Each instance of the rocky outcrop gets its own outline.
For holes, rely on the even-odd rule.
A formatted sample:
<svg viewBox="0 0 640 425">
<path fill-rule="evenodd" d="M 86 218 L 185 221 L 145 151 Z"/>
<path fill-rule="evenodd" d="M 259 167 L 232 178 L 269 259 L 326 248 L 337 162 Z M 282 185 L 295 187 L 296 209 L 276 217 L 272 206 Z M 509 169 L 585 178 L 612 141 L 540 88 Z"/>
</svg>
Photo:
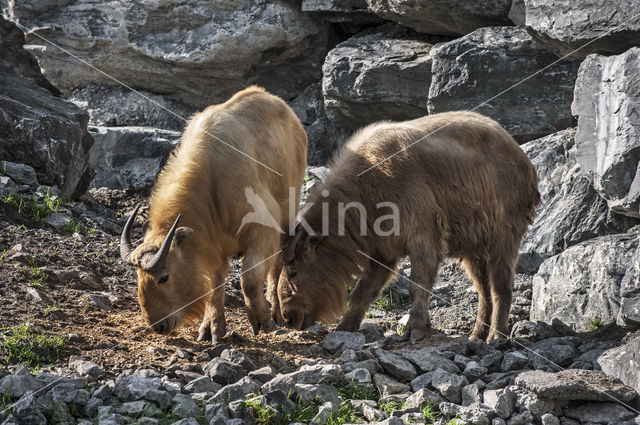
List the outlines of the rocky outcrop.
<svg viewBox="0 0 640 425">
<path fill-rule="evenodd" d="M 326 52 L 329 29 L 298 9 L 301 5 L 285 0 L 259 2 L 247 0 L 214 2 L 201 1 L 135 2 L 116 0 L 101 2 L 82 0 L 73 3 L 63 2 L 53 7 L 50 2 L 17 3 L 9 10 L 11 19 L 28 28 L 26 48 L 35 54 L 48 79 L 64 93 L 92 84 L 117 85 L 115 79 L 135 88 L 170 96 L 196 109 L 225 100 L 238 90 L 256 82 L 288 100 L 319 77 L 321 65 Z M 87 66 L 69 58 L 69 54 L 47 43 L 41 37 L 46 38 L 87 62 Z"/>
<path fill-rule="evenodd" d="M 432 81 L 429 93 L 429 113 L 434 113 L 455 110 L 472 109 L 496 119 L 501 124 L 521 143 L 573 126 L 573 118 L 569 112 L 573 94 L 573 88 L 579 64 L 575 61 L 562 61 L 552 65 L 557 58 L 529 36 L 524 29 L 513 27 L 481 28 L 468 35 L 447 43 L 436 45 L 432 50 Z"/>
<path fill-rule="evenodd" d="M 469 0 L 430 0 L 417 2 L 412 0 L 367 0 L 368 5 L 375 13 L 384 18 L 401 24 L 423 33 L 441 35 L 463 35 L 471 32 L 478 28 L 491 26 L 506 25 L 511 25 L 508 15 L 511 4 L 511 0 L 483 0 L 479 1 Z"/>
<path fill-rule="evenodd" d="M 431 44 L 417 39 L 405 38 L 391 32 L 384 31 L 350 38 L 329 52 L 323 66 L 323 75 L 322 88 L 327 115 L 337 126 L 352 130 L 379 120 L 405 120 L 427 115 L 427 100 L 431 78 Z"/>
<path fill-rule="evenodd" d="M 603 235 L 622 232 L 634 224 L 635 220 L 613 213 L 608 209 L 606 201 L 592 188 L 592 179 L 582 171 L 576 160 L 575 129 L 569 129 L 523 144 L 522 148 L 531 160 L 538 173 L 541 202 L 534 221 L 521 245 L 518 263 L 518 271 L 534 274 L 545 259 L 555 255 L 580 242 Z"/>
<path fill-rule="evenodd" d="M 604 236 L 586 241 L 572 247 L 559 254 L 544 261 L 533 280 L 533 291 L 531 309 L 531 320 L 540 320 L 549 322 L 556 317 L 579 331 L 587 331 L 600 324 L 615 322 L 619 312 L 621 301 L 620 296 L 621 282 L 626 271 L 631 263 L 632 257 L 638 245 L 638 232 L 630 232 L 625 234 Z"/>
<path fill-rule="evenodd" d="M 640 117 L 637 112 L 640 106 L 640 48 L 634 48 L 621 55 L 609 57 L 598 55 L 589 56 L 581 65 L 576 83 L 572 111 L 578 118 L 578 131 L 576 135 L 577 158 L 583 170 L 594 174 L 594 186 L 607 201 L 611 210 L 634 217 L 640 217 L 640 143 Z"/>
<path fill-rule="evenodd" d="M 583 58 L 592 53 L 611 54 L 621 53 L 634 46 L 640 46 L 640 2 L 633 0 L 623 4 L 604 0 L 593 0 L 578 2 L 571 0 L 524 0 L 527 31 L 546 46 L 561 56 L 568 55 L 579 58 Z"/>
<path fill-rule="evenodd" d="M 620 325 L 632 328 L 640 328 L 640 245 L 634 253 L 630 264 L 621 283 L 621 293 L 620 291 L 621 303 L 620 310 L 618 315 L 617 322 Z"/>
<path fill-rule="evenodd" d="M 39 183 L 59 187 L 66 198 L 73 199 L 82 194 L 88 186 L 93 174 L 88 164 L 88 156 L 93 140 L 87 130 L 88 114 L 73 104 L 55 96 L 49 91 L 39 86 L 33 81 L 19 76 L 7 67 L 0 65 L 0 86 L 4 87 L 0 99 L 0 156 L 3 160 L 27 164 L 35 168 Z"/>
<path fill-rule="evenodd" d="M 90 187 L 94 188 L 105 187 L 112 189 L 132 188 L 136 190 L 150 189 L 170 153 L 181 137 L 179 132 L 139 127 L 91 127 L 90 131 L 95 141 L 90 153 L 90 164 L 96 173 Z"/>
</svg>

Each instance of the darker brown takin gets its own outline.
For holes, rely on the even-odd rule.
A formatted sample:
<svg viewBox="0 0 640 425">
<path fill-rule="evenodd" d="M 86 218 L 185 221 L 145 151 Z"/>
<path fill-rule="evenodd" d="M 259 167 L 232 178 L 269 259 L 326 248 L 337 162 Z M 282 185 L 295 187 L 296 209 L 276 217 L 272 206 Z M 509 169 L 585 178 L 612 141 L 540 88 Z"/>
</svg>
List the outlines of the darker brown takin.
<svg viewBox="0 0 640 425">
<path fill-rule="evenodd" d="M 392 278 L 398 261 L 407 255 L 411 260 L 411 309 L 405 335 L 413 341 L 422 338 L 429 325 L 428 305 L 432 288 L 440 263 L 448 257 L 461 259 L 479 294 L 478 314 L 471 339 L 488 341 L 506 334 L 511 301 L 515 265 L 521 240 L 531 222 L 540 199 L 537 174 L 530 161 L 512 137 L 496 121 L 472 112 L 449 112 L 398 123 L 377 123 L 362 129 L 351 138 L 335 161 L 325 181 L 314 192 L 295 232 L 285 243 L 283 252 L 284 270 L 277 285 L 281 318 L 290 327 L 303 328 L 318 320 L 331 323 L 344 312 L 337 329 L 353 331 L 358 329 L 366 310 Z M 354 285 L 347 307 L 347 286 Z"/>
<path fill-rule="evenodd" d="M 282 264 L 278 254 L 282 240 L 281 230 L 289 228 L 290 216 L 289 204 L 293 203 L 296 213 L 306 162 L 307 138 L 301 123 L 284 101 L 255 86 L 241 91 L 223 104 L 211 106 L 191 119 L 178 146 L 157 179 L 150 200 L 148 221 L 143 243 L 135 249 L 131 242 L 131 231 L 137 208 L 126 224 L 121 237 L 121 257 L 136 266 L 138 278 L 138 297 L 144 319 L 158 332 L 168 334 L 186 319 L 202 319 L 198 339 L 212 339 L 215 344 L 225 334 L 224 301 L 224 282 L 232 255 L 243 254 L 241 285 L 248 317 L 254 332 L 271 330 L 273 323 L 263 290 L 264 280 L 268 281 L 271 300 L 276 300 L 275 291 Z M 263 221 L 250 219 L 263 213 Z"/>
</svg>

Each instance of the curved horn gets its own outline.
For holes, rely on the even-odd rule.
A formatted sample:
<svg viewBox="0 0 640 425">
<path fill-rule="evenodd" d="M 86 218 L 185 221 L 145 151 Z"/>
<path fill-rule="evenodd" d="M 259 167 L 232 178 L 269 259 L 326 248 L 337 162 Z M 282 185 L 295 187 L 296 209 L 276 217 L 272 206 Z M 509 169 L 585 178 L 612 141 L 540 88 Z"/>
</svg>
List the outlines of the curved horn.
<svg viewBox="0 0 640 425">
<path fill-rule="evenodd" d="M 162 245 L 158 251 L 151 257 L 147 256 L 143 257 L 141 264 L 141 268 L 146 271 L 151 271 L 159 265 L 163 263 L 165 259 L 168 254 L 178 223 L 181 217 L 181 212 L 177 217 L 174 223 L 168 233 Z"/>
<path fill-rule="evenodd" d="M 121 235 L 120 246 L 120 254 L 123 261 L 127 262 L 131 262 L 130 256 L 134 249 L 131 240 L 131 235 L 135 218 L 141 206 L 140 202 L 135 208 L 132 214 L 127 221 L 124 227 Z"/>
</svg>

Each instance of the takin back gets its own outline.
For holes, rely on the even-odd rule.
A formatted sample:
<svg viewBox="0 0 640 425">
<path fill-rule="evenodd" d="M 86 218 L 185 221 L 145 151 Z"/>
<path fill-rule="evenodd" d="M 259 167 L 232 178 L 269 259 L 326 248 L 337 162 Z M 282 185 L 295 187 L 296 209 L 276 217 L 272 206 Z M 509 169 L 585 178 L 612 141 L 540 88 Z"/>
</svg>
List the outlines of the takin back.
<svg viewBox="0 0 640 425">
<path fill-rule="evenodd" d="M 265 278 L 268 282 L 271 300 L 276 299 L 275 290 L 282 263 L 278 255 L 281 243 L 281 229 L 289 229 L 289 190 L 294 187 L 296 212 L 306 165 L 307 138 L 301 123 L 289 107 L 279 98 L 258 87 L 250 87 L 236 94 L 225 103 L 208 107 L 190 120 L 178 146 L 157 178 L 149 203 L 148 220 L 142 244 L 134 248 L 131 241 L 131 233 L 138 207 L 126 223 L 121 236 L 121 258 L 137 267 L 138 297 L 144 319 L 156 332 L 168 334 L 186 319 L 202 319 L 198 339 L 211 339 L 216 344 L 225 333 L 224 302 L 225 283 L 231 256 L 243 255 L 241 283 L 247 314 L 255 333 L 272 329 L 273 322 L 263 291 Z M 270 218 L 264 225 L 245 219 L 260 212 Z"/>
<path fill-rule="evenodd" d="M 398 123 L 382 122 L 365 127 L 350 139 L 334 162 L 326 179 L 313 193 L 293 236 L 286 241 L 282 255 L 285 267 L 278 283 L 279 319 L 292 328 L 304 328 L 319 320 L 329 324 L 343 314 L 338 330 L 357 331 L 366 311 L 388 282 L 395 278 L 397 264 L 405 255 L 411 258 L 410 294 L 412 305 L 404 336 L 414 342 L 423 337 L 429 326 L 429 300 L 440 263 L 447 257 L 460 258 L 479 295 L 477 319 L 470 339 L 488 341 L 507 334 L 515 265 L 521 240 L 532 220 L 540 198 L 536 171 L 518 144 L 498 123 L 484 116 L 469 112 L 449 112 Z M 358 280 L 347 301 L 347 286 L 354 285 L 354 276 Z"/>
</svg>

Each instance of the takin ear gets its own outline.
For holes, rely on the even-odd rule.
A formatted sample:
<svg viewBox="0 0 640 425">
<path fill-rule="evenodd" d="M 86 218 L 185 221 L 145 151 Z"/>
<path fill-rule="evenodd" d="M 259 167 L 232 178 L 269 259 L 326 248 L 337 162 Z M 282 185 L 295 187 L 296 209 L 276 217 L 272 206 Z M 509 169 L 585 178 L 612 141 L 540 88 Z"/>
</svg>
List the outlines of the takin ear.
<svg viewBox="0 0 640 425">
<path fill-rule="evenodd" d="M 173 240 L 172 243 L 174 247 L 180 247 L 186 238 L 192 233 L 193 233 L 193 229 L 189 227 L 180 227 L 176 229 L 175 235 Z"/>
</svg>

